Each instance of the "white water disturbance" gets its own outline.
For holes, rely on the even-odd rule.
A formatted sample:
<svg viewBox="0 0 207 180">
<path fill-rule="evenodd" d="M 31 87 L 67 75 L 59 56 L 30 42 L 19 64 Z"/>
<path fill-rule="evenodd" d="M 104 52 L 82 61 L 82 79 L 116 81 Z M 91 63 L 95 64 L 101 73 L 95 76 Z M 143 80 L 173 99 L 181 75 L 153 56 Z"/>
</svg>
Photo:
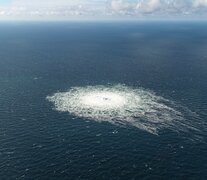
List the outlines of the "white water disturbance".
<svg viewBox="0 0 207 180">
<path fill-rule="evenodd" d="M 128 126 L 132 126 L 148 132 L 153 134 L 157 134 L 160 129 L 166 128 L 178 131 L 185 131 L 188 129 L 195 129 L 188 123 L 187 123 L 181 112 L 178 111 L 179 107 L 172 102 L 160 96 L 155 95 L 153 92 L 139 88 L 136 89 L 128 87 L 124 85 L 117 85 L 113 86 L 98 86 L 76 87 L 72 88 L 66 92 L 60 92 L 46 98 L 51 102 L 53 102 L 57 111 L 67 112 L 78 117 L 81 117 L 99 122 L 108 122 L 115 125 Z"/>
</svg>

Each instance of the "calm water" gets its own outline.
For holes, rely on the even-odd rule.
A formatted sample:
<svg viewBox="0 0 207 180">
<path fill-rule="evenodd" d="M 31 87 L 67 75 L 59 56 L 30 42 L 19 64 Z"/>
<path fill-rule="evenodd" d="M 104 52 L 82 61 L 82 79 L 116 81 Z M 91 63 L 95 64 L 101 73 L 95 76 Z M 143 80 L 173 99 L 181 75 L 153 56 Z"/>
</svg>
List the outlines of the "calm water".
<svg viewBox="0 0 207 180">
<path fill-rule="evenodd" d="M 134 23 L 34 23 L 2 23 L 0 25 L 0 175 L 1 179 L 147 179 L 207 179 L 207 134 L 206 130 L 207 118 L 207 23 L 198 22 L 192 23 L 175 22 L 167 23 L 162 22 Z M 46 100 L 47 96 L 59 91 L 65 91 L 74 86 L 103 85 L 109 84 L 124 84 L 131 87 L 140 87 L 148 89 L 189 109 L 197 114 L 202 127 L 199 140 L 190 138 L 191 133 L 178 133 L 165 129 L 156 136 L 132 127 L 120 127 L 107 123 L 100 123 L 81 118 L 77 118 L 67 113 L 55 111 L 52 104 Z M 186 117 L 190 121 L 192 117 Z"/>
</svg>

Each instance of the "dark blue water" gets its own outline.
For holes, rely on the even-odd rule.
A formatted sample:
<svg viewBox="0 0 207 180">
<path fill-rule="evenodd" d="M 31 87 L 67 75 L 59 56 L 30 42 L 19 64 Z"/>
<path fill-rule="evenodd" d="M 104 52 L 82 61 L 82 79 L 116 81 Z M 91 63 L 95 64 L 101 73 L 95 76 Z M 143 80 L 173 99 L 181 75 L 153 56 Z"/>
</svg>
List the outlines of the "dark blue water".
<svg viewBox="0 0 207 180">
<path fill-rule="evenodd" d="M 0 179 L 146 179 L 207 179 L 207 135 L 205 129 L 207 121 L 207 23 L 201 22 L 173 22 L 169 23 L 159 22 L 137 23 L 133 22 L 89 23 L 25 23 L 21 22 L 5 23 L 1 22 L 0 27 Z M 79 118 L 74 118 L 71 114 L 54 111 L 52 104 L 45 99 L 45 97 L 59 91 L 65 91 L 71 87 L 77 86 L 119 84 L 117 83 L 133 87 L 141 87 L 153 91 L 157 94 L 178 103 L 196 113 L 204 127 L 200 131 L 201 140 L 193 140 L 189 138 L 192 134 L 177 133 L 166 129 L 161 132 L 159 136 L 153 135 L 135 128 L 120 127 L 107 123 L 99 123 Z"/>
</svg>

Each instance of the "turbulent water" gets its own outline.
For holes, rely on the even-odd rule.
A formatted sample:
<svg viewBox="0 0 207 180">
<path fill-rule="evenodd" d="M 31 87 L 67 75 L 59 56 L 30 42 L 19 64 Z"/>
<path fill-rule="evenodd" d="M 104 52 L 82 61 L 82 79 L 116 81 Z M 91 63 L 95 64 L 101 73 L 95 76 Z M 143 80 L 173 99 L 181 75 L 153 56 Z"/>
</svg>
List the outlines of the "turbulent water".
<svg viewBox="0 0 207 180">
<path fill-rule="evenodd" d="M 133 126 L 146 131 L 153 134 L 157 134 L 159 129 L 166 128 L 177 131 L 183 131 L 192 130 L 199 131 L 200 126 L 192 121 L 188 121 L 181 112 L 188 113 L 188 115 L 195 116 L 196 118 L 196 114 L 194 114 L 188 110 L 160 96 L 158 96 L 151 92 L 140 88 L 137 89 L 128 87 L 123 85 L 115 85 L 113 86 L 96 86 L 78 87 L 72 88 L 67 92 L 57 93 L 52 96 L 48 96 L 47 99 L 55 104 L 56 110 L 64 112 L 68 112 L 76 116 L 97 121 L 98 122 L 106 121 L 112 124 L 126 126 Z"/>
<path fill-rule="evenodd" d="M 0 179 L 92 179 L 120 179 L 207 179 L 207 82 L 207 23 L 202 22 L 63 22 L 0 22 Z"/>
</svg>

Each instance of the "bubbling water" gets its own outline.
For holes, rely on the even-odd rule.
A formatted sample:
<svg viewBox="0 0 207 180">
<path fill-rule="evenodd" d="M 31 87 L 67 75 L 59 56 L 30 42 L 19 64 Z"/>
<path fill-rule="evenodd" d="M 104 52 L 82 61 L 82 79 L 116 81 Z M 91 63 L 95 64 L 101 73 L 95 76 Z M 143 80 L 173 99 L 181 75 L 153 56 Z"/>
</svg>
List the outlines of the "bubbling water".
<svg viewBox="0 0 207 180">
<path fill-rule="evenodd" d="M 158 131 L 164 128 L 166 128 L 177 131 L 185 131 L 191 129 L 196 129 L 188 122 L 187 122 L 183 115 L 183 114 L 178 110 L 182 108 L 171 101 L 159 96 L 152 92 L 141 88 L 134 88 L 128 87 L 124 85 L 116 85 L 112 86 L 94 86 L 78 87 L 74 87 L 70 89 L 66 92 L 59 92 L 46 98 L 55 105 L 55 110 L 63 112 L 68 112 L 73 115 L 79 117 L 92 120 L 99 122 L 108 122 L 115 125 L 124 126 L 132 126 L 148 132 L 154 134 L 158 134 Z"/>
<path fill-rule="evenodd" d="M 119 94 L 112 92 L 102 91 L 104 92 L 93 92 L 87 93 L 82 97 L 80 99 L 80 103 L 89 107 L 90 107 L 98 109 L 100 108 L 105 109 L 110 109 L 119 108 L 125 105 L 127 101 L 127 99 Z"/>
</svg>

